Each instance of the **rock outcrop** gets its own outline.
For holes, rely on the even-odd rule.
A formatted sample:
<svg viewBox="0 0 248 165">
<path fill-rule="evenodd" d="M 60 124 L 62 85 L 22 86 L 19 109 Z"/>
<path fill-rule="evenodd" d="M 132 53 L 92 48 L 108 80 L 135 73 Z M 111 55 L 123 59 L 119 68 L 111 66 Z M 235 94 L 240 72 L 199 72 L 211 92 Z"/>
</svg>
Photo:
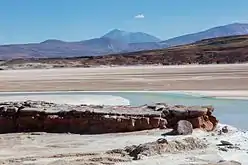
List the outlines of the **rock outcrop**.
<svg viewBox="0 0 248 165">
<path fill-rule="evenodd" d="M 168 127 L 174 128 L 180 120 L 186 120 L 190 122 L 192 124 L 193 128 L 200 128 L 206 131 L 211 131 L 215 129 L 218 123 L 218 120 L 213 115 L 214 108 L 211 106 L 188 106 L 190 107 L 179 105 L 175 105 L 177 106 L 169 107 L 162 112 L 164 117 L 164 118 L 168 120 Z"/>
<path fill-rule="evenodd" d="M 176 153 L 180 151 L 188 151 L 198 149 L 203 149 L 207 147 L 207 143 L 206 145 L 204 142 L 197 138 L 187 137 L 189 138 L 187 138 L 180 140 L 168 141 L 165 139 L 160 139 L 154 142 L 150 142 L 138 145 L 128 146 L 124 148 L 126 149 L 117 149 L 106 152 L 109 153 L 122 153 L 122 155 L 128 155 L 135 160 L 141 159 L 143 157 L 148 157 L 165 153 Z"/>
<path fill-rule="evenodd" d="M 148 106 L 146 105 L 137 107 L 127 106 L 104 106 L 82 105 L 77 106 L 71 105 L 63 105 L 38 101 L 27 101 L 23 102 L 12 102 L 0 103 L 0 133 L 25 132 L 40 132 L 63 133 L 67 132 L 81 134 L 91 134 L 106 133 L 127 132 L 145 130 L 159 128 L 163 129 L 166 128 L 174 128 L 179 120 L 186 120 L 190 122 L 194 128 L 200 128 L 207 131 L 210 131 L 214 129 L 218 122 L 214 116 L 212 116 L 213 108 L 211 107 L 195 107 L 173 106 L 171 107 L 165 104 L 157 104 L 153 106 Z"/>
</svg>

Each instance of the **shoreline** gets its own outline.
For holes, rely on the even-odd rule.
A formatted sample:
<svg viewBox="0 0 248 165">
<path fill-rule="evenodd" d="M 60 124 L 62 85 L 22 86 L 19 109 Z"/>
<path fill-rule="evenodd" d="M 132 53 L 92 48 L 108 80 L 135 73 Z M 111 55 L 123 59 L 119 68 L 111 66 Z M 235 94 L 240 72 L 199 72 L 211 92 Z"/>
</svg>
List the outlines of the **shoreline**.
<svg viewBox="0 0 248 165">
<path fill-rule="evenodd" d="M 119 96 L 105 95 L 92 95 L 88 94 L 81 96 L 75 96 L 71 97 L 70 95 L 63 94 L 61 95 L 45 95 L 47 96 L 41 95 L 28 95 L 22 96 L 24 95 L 19 95 L 11 96 L 13 95 L 5 96 L 1 96 L 0 94 L 0 102 L 4 102 L 21 101 L 25 101 L 29 100 L 36 101 L 42 101 L 51 102 L 59 104 L 79 105 L 83 104 L 98 105 L 130 105 L 130 101 L 129 100 Z"/>
<path fill-rule="evenodd" d="M 238 100 L 248 100 L 248 90 L 222 90 L 216 91 L 212 90 L 203 90 L 201 91 L 180 91 L 181 93 L 186 94 L 192 96 L 199 97 L 207 97 L 219 99 L 223 99 Z"/>
<path fill-rule="evenodd" d="M 33 95 L 46 94 L 52 94 L 59 95 L 57 94 L 66 95 L 73 93 L 83 93 L 81 94 L 87 93 L 87 95 L 90 93 L 94 94 L 95 93 L 166 93 L 170 94 L 169 93 L 173 94 L 174 93 L 179 94 L 183 94 L 195 97 L 207 97 L 219 99 L 223 99 L 240 100 L 248 100 L 248 90 L 181 90 L 161 91 L 135 91 L 132 90 L 128 91 L 44 91 L 38 92 L 34 91 L 26 92 L 0 92 L 0 98 L 2 94 L 3 95 L 18 95 L 25 94 L 29 95 L 29 94 Z"/>
<path fill-rule="evenodd" d="M 65 134 L 38 133 L 34 134 L 30 133 L 23 133 L 3 134 L 1 138 L 4 144 L 14 145 L 12 143 L 17 139 L 23 139 L 23 143 L 18 145 L 14 149 L 6 145 L 1 146 L 3 151 L 6 153 L 0 153 L 0 160 L 7 164 L 11 161 L 19 160 L 23 163 L 44 164 L 74 164 L 79 157 L 82 161 L 86 161 L 91 158 L 98 157 L 97 153 L 119 148 L 123 148 L 132 145 L 136 145 L 153 142 L 160 138 L 164 138 L 161 134 L 161 130 L 155 129 L 154 130 L 144 131 L 140 131 L 129 133 L 102 134 L 98 135 L 87 135 Z M 237 161 L 243 164 L 248 164 L 247 155 L 247 149 L 248 145 L 247 141 L 248 133 L 231 126 L 223 124 L 218 124 L 216 131 L 210 133 L 195 129 L 192 135 L 180 136 L 169 136 L 165 138 L 170 142 L 176 139 L 179 143 L 185 138 L 191 137 L 196 138 L 208 144 L 207 148 L 181 152 L 171 153 L 163 153 L 163 154 L 145 157 L 140 160 L 115 163 L 121 165 L 159 165 L 166 164 L 170 165 L 189 164 L 214 164 L 217 162 L 225 160 L 225 161 L 232 160 Z M 226 150 L 228 151 L 222 151 L 217 145 L 223 140 L 232 143 L 234 147 L 238 145 L 238 149 L 232 148 Z M 218 136 L 218 130 L 225 126 L 227 126 L 230 132 Z M 113 155 L 107 157 L 115 159 L 120 157 Z M 60 157 L 52 157 L 57 154 Z M 104 154 L 99 158 L 104 158 Z M 46 151 L 50 149 L 50 153 Z M 71 155 L 69 159 L 67 155 Z M 31 157 L 35 159 L 30 159 Z"/>
<path fill-rule="evenodd" d="M 79 67 L 78 69 L 92 70 L 93 69 L 114 69 L 118 68 L 123 69 L 136 69 L 151 68 L 191 68 L 204 67 L 202 68 L 211 67 L 217 67 L 234 66 L 248 66 L 248 62 L 243 62 L 245 63 L 239 63 L 221 64 L 192 64 L 174 65 L 161 65 L 157 64 L 145 65 L 108 65 L 103 65 L 87 67 Z M 21 69 L 11 69 L 1 70 L 1 72 L 10 71 L 18 71 L 35 70 L 54 70 L 59 69 L 57 68 L 25 68 Z M 66 67 L 64 68 L 59 68 L 61 70 L 75 69 L 77 67 Z"/>
<path fill-rule="evenodd" d="M 22 70 L 0 71 L 0 91 L 6 92 L 45 91 L 115 91 L 119 90 L 124 91 L 180 91 L 188 90 L 186 91 L 201 90 L 248 90 L 247 81 L 248 83 L 248 64 L 225 64 L 213 65 L 193 65 L 189 66 L 185 65 L 175 66 L 142 66 L 102 68 L 75 68 L 55 69 L 43 70 L 45 69 L 29 70 Z"/>
</svg>

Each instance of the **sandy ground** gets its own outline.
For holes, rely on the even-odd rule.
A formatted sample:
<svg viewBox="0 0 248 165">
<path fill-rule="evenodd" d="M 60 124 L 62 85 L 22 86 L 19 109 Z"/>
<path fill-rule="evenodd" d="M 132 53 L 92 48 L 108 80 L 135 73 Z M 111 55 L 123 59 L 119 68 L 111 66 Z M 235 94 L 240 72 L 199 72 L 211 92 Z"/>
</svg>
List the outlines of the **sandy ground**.
<svg viewBox="0 0 248 165">
<path fill-rule="evenodd" d="M 110 94 L 106 94 L 109 92 L 121 92 L 119 91 L 101 91 L 101 92 L 105 92 L 105 95 L 96 95 L 100 92 L 99 91 L 90 91 L 90 94 L 88 93 L 89 91 L 64 91 L 63 94 L 57 94 L 61 92 L 62 91 L 55 91 L 51 92 L 47 92 L 43 91 L 45 92 L 0 92 L 0 102 L 21 101 L 33 100 L 34 101 L 44 101 L 51 102 L 59 104 L 67 104 L 78 105 L 82 104 L 101 105 L 130 105 L 130 100 L 127 99 L 119 96 L 114 96 Z M 120 91 L 123 92 L 148 93 L 150 92 L 153 93 L 178 93 L 185 94 L 198 97 L 210 97 L 228 99 L 237 99 L 248 100 L 248 90 L 219 90 L 205 91 L 199 90 L 195 91 L 185 90 L 183 91 L 128 91 Z M 69 94 L 72 92 L 75 93 L 79 92 L 82 94 L 78 95 L 73 95 Z M 49 94 L 50 95 L 46 95 L 44 94 Z M 86 93 L 88 94 L 83 94 Z"/>
<path fill-rule="evenodd" d="M 43 96 L 39 95 L 29 95 L 13 96 L 9 95 L 11 96 L 0 96 L 0 102 L 22 101 L 32 100 L 33 101 L 42 101 L 51 102 L 59 104 L 67 104 L 78 105 L 82 104 L 99 105 L 130 105 L 129 100 L 126 99 L 121 97 L 108 95 L 73 95 L 75 96 L 67 95 L 47 95 Z"/>
<path fill-rule="evenodd" d="M 225 65 L 200 65 L 178 66 L 147 66 L 125 67 L 113 67 L 91 68 L 40 69 L 32 70 L 8 70 L 0 71 L 0 92 L 6 91 L 37 91 L 86 90 L 248 90 L 248 64 L 227 64 Z"/>
<path fill-rule="evenodd" d="M 199 91 L 176 91 L 174 92 L 182 93 L 194 96 L 211 97 L 227 99 L 235 99 L 248 100 L 248 90 L 223 90 L 207 91 L 203 91 L 197 90 Z"/>
<path fill-rule="evenodd" d="M 98 153 L 103 152 L 107 150 L 126 147 L 124 146 L 136 145 L 157 140 L 159 138 L 163 137 L 161 134 L 165 132 L 160 130 L 151 130 L 149 131 L 144 131 L 132 133 L 111 134 L 99 135 L 84 135 L 62 134 L 32 133 L 9 134 L 1 135 L 0 152 L 0 163 L 15 164 L 33 164 L 42 165 L 51 164 L 55 165 L 68 164 L 71 160 L 71 165 L 76 160 L 80 160 L 81 164 L 83 164 L 90 160 L 94 160 L 96 162 L 104 159 L 114 161 L 122 160 L 122 158 L 109 155 L 98 155 Z M 165 164 L 170 165 L 188 165 L 192 163 L 204 164 L 213 162 L 217 162 L 221 160 L 235 160 L 244 164 L 248 163 L 247 155 L 248 147 L 248 132 L 241 132 L 233 128 L 232 131 L 224 135 L 217 135 L 217 133 L 208 133 L 197 130 L 190 136 L 197 137 L 204 140 L 205 139 L 209 145 L 205 150 L 196 150 L 185 153 L 186 152 L 172 153 L 167 153 L 151 157 L 145 158 L 142 160 L 124 163 L 119 163 L 119 165 L 161 165 Z M 224 151 L 220 151 L 216 145 L 220 144 L 220 140 L 225 140 L 238 145 L 240 149 L 230 149 L 226 152 Z M 188 136 L 170 136 L 165 139 L 170 140 L 181 139 Z"/>
</svg>

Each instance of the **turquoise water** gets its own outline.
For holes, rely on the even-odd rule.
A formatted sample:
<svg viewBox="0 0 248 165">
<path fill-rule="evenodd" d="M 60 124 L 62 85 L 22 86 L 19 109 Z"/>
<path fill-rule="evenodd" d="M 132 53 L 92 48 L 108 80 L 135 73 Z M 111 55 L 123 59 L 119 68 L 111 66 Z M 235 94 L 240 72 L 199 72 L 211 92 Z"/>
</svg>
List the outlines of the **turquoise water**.
<svg viewBox="0 0 248 165">
<path fill-rule="evenodd" d="M 214 111 L 215 116 L 219 119 L 221 123 L 229 124 L 238 128 L 248 130 L 248 100 L 240 100 L 220 99 L 203 97 L 199 97 L 187 95 L 186 94 L 154 93 L 133 93 L 131 94 L 121 93 L 117 96 L 121 96 L 130 100 L 132 105 L 135 105 L 158 102 L 164 102 L 168 104 L 172 104 L 193 105 L 213 105 L 215 108 L 215 113 Z"/>
<path fill-rule="evenodd" d="M 129 100 L 131 105 L 135 105 L 150 104 L 157 102 L 164 102 L 168 104 L 172 104 L 193 105 L 213 105 L 215 108 L 215 114 L 221 123 L 229 124 L 242 129 L 248 130 L 248 100 L 238 100 L 220 99 L 205 97 L 190 96 L 190 95 L 174 93 L 159 93 L 153 92 L 155 93 L 147 92 L 149 93 L 131 92 L 74 92 L 68 93 L 64 92 L 54 93 L 29 93 L 21 94 L 23 93 L 13 94 L 0 94 L 0 96 L 15 96 L 20 95 L 18 96 L 25 95 L 62 95 L 60 94 L 67 95 L 83 95 L 87 94 L 100 95 L 110 95 L 119 96 L 125 98 Z"/>
</svg>

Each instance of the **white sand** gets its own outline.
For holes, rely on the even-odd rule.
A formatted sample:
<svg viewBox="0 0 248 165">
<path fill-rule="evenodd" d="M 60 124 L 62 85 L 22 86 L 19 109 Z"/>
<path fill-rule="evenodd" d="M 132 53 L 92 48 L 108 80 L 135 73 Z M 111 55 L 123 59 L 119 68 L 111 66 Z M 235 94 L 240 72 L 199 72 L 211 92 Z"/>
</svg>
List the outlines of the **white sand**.
<svg viewBox="0 0 248 165">
<path fill-rule="evenodd" d="M 226 90 L 222 90 L 208 91 L 198 90 L 200 91 L 173 91 L 176 92 L 187 94 L 194 96 L 199 96 L 203 97 L 202 96 L 219 98 L 230 99 L 248 99 L 248 90 L 229 90 L 231 91 Z"/>
<path fill-rule="evenodd" d="M 183 165 L 181 164 L 187 165 L 191 163 L 198 164 L 215 163 L 221 160 L 232 160 L 241 162 L 244 165 L 248 164 L 247 151 L 248 153 L 248 132 L 244 132 L 240 131 L 237 129 L 230 126 L 228 126 L 229 130 L 231 130 L 230 132 L 226 134 L 220 135 L 215 134 L 214 136 L 209 133 L 203 132 L 199 130 L 194 132 L 193 136 L 198 137 L 202 139 L 206 139 L 209 145 L 209 147 L 205 150 L 197 150 L 185 153 L 186 152 L 174 154 L 165 154 L 148 158 L 147 159 L 129 163 L 124 163 L 127 165 L 165 165 L 163 164 L 170 165 Z M 217 144 L 220 144 L 221 139 L 230 142 L 235 145 L 237 144 L 240 148 L 240 150 L 232 149 L 228 149 L 228 151 L 226 152 L 218 150 Z M 219 128 L 223 127 L 225 125 L 219 124 Z M 179 136 L 177 137 L 171 137 L 174 138 L 179 138 Z"/>
<path fill-rule="evenodd" d="M 220 68 L 237 67 L 241 67 L 248 66 L 248 63 L 240 63 L 236 64 L 199 64 L 181 65 L 144 65 L 126 66 L 117 66 L 119 65 L 113 66 L 115 65 L 111 66 L 93 66 L 89 68 L 82 68 L 85 70 L 99 70 L 103 69 L 114 70 L 117 68 L 123 69 L 136 69 L 153 68 L 200 68 L 198 67 L 205 68 L 211 67 Z M 38 69 L 24 69 L 26 68 L 17 71 L 26 72 L 28 72 L 28 70 L 42 70 L 46 71 L 52 70 L 56 70 L 57 68 Z M 60 69 L 69 70 L 75 68 L 58 68 Z M 4 72 L 10 72 L 14 70 L 12 70 L 4 70 Z M 79 69 L 81 68 L 76 68 Z"/>
<path fill-rule="evenodd" d="M 58 90 L 62 91 L 75 90 L 122 90 L 151 90 L 155 91 L 162 90 L 241 90 L 245 89 L 248 90 L 248 64 L 234 64 L 228 65 L 192 65 L 170 66 L 136 66 L 124 67 L 94 68 L 59 68 L 53 69 L 19 70 L 4 70 L 0 72 L 0 91 L 7 92 L 14 91 L 18 92 L 33 91 L 54 91 Z"/>
<path fill-rule="evenodd" d="M 123 105 L 127 105 L 130 103 L 127 99 L 116 96 L 110 96 L 112 95 L 104 96 L 105 95 L 98 96 L 93 94 L 95 93 L 99 93 L 103 92 L 106 93 L 110 92 L 123 93 L 135 92 L 136 93 L 179 93 L 186 94 L 197 97 L 211 97 L 229 99 L 248 99 L 248 90 L 180 90 L 158 91 L 129 91 L 125 90 L 127 91 L 56 91 L 48 92 L 50 91 L 45 92 L 45 91 L 42 92 L 0 92 L 0 95 L 3 94 L 27 94 L 31 93 L 33 95 L 31 96 L 24 96 L 26 97 L 20 96 L 9 96 L 11 97 L 5 96 L 0 96 L 0 100 L 0 101 L 13 98 L 14 100 L 17 99 L 29 98 L 39 100 L 51 100 L 49 99 L 56 101 L 56 103 L 64 103 L 67 101 L 68 104 L 78 104 L 76 103 L 82 104 L 87 102 L 94 104 L 103 104 L 107 103 L 109 105 L 113 105 L 108 103 L 115 101 L 119 104 Z M 70 97 L 70 93 L 94 93 L 91 95 L 83 95 L 85 94 L 79 96 L 71 95 Z M 41 96 L 37 94 L 50 94 L 46 96 Z M 65 95 L 60 95 L 58 94 L 62 92 L 63 93 L 68 93 Z M 52 94 L 56 94 L 57 95 L 52 95 Z"/>
<path fill-rule="evenodd" d="M 71 157 L 62 156 L 58 158 L 48 158 L 48 157 L 59 154 L 63 154 L 65 155 L 75 153 L 95 153 L 112 149 L 121 148 L 135 144 L 139 144 L 154 141 L 163 136 L 160 135 L 166 131 L 158 130 L 151 130 L 149 131 L 145 131 L 129 133 L 114 134 L 92 135 L 55 134 L 42 133 L 39 135 L 32 135 L 29 133 L 23 134 L 5 134 L 0 136 L 1 141 L 0 146 L 0 161 L 5 161 L 17 159 L 21 160 L 20 164 L 25 164 L 25 163 L 45 165 L 54 161 L 59 160 L 83 159 L 83 156 L 69 156 Z M 207 133 L 199 130 L 195 130 L 192 136 L 207 140 L 209 147 L 203 150 L 196 150 L 188 152 L 185 152 L 165 154 L 147 158 L 143 160 L 135 161 L 128 163 L 122 163 L 118 164 L 127 165 L 178 165 L 194 163 L 196 164 L 216 162 L 223 160 L 237 160 L 245 165 L 248 164 L 247 154 L 248 148 L 248 133 L 239 131 L 235 128 L 229 127 L 230 133 L 222 135 L 217 135 L 217 132 L 213 137 L 212 133 Z M 220 143 L 220 140 L 225 140 L 235 144 L 239 144 L 240 150 L 230 149 L 227 152 L 219 151 L 216 145 Z M 171 136 L 166 138 L 169 140 L 181 139 L 188 136 Z M 224 125 L 220 125 L 221 128 Z"/>
<path fill-rule="evenodd" d="M 104 95 L 71 95 L 67 94 L 69 95 L 39 95 L 11 96 L 0 96 L 0 102 L 13 101 L 24 101 L 28 100 L 39 101 L 44 101 L 51 102 L 59 104 L 71 104 L 76 105 L 83 104 L 102 105 L 129 105 L 129 100 L 126 99 L 118 96 Z"/>
</svg>

